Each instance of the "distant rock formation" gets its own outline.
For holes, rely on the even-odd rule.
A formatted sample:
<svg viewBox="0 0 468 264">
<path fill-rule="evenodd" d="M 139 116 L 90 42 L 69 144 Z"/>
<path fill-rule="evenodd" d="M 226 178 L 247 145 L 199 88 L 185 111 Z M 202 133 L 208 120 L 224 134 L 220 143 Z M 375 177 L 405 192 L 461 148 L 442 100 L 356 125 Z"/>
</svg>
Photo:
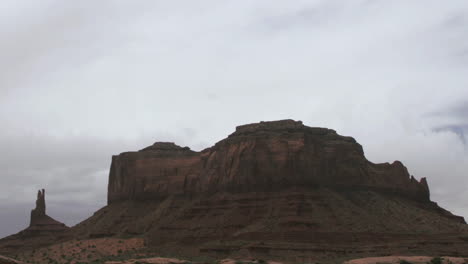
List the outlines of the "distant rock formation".
<svg viewBox="0 0 468 264">
<path fill-rule="evenodd" d="M 38 191 L 36 203 L 36 208 L 31 211 L 30 227 L 40 222 L 41 218 L 45 217 L 46 215 L 45 195 L 45 191 L 43 188 L 41 192 L 41 190 Z"/>
<path fill-rule="evenodd" d="M 429 201 L 429 190 L 425 177 L 418 181 L 409 174 L 405 166 L 400 162 L 373 164 L 366 159 L 361 145 L 352 138 L 338 135 L 334 130 L 323 128 L 316 128 L 303 125 L 301 121 L 282 120 L 238 126 L 233 134 L 211 147 L 199 152 L 178 146 L 173 143 L 160 142 L 136 152 L 126 152 L 112 158 L 108 189 L 108 203 L 129 200 L 161 199 L 170 195 L 192 195 L 219 192 L 242 193 L 254 191 L 273 191 L 282 190 L 292 187 L 302 187 L 325 186 L 337 189 L 364 189 L 397 194 L 421 201 Z"/>
<path fill-rule="evenodd" d="M 64 231 L 68 229 L 66 225 L 52 218 L 46 214 L 45 191 L 44 189 L 38 191 L 36 203 L 36 208 L 31 211 L 30 226 L 24 231 L 27 233 L 38 233 L 59 232 Z"/>
<path fill-rule="evenodd" d="M 52 218 L 46 214 L 45 191 L 44 189 L 38 191 L 36 203 L 36 207 L 31 212 L 30 225 L 25 229 L 13 235 L 0 239 L 0 254 L 12 254 L 22 250 L 38 248 L 42 246 L 48 245 L 61 239 L 63 239 L 69 235 L 68 231 L 71 229 L 66 225 Z"/>
</svg>

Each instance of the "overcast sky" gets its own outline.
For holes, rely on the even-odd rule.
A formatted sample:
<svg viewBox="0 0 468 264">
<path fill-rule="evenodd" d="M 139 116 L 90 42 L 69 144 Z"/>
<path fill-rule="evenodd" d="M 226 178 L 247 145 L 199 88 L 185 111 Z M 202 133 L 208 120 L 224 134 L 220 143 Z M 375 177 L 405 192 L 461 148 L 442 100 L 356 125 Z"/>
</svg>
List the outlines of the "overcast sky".
<svg viewBox="0 0 468 264">
<path fill-rule="evenodd" d="M 468 218 L 468 88 L 468 0 L 394 0 L 224 1 L 46 1 L 1 0 L 0 8 L 0 237 L 20 231 L 28 225 L 30 211 L 34 206 L 37 189 L 45 187 L 48 214 L 70 226 L 78 223 L 106 204 L 107 181 L 111 155 L 142 148 L 156 141 L 169 141 L 198 150 L 208 147 L 234 131 L 236 125 L 289 118 L 303 121 L 306 125 L 333 128 L 340 134 L 353 137 L 363 145 L 366 156 L 372 162 L 402 161 L 416 178 L 427 177 L 433 200 L 454 213 Z"/>
</svg>

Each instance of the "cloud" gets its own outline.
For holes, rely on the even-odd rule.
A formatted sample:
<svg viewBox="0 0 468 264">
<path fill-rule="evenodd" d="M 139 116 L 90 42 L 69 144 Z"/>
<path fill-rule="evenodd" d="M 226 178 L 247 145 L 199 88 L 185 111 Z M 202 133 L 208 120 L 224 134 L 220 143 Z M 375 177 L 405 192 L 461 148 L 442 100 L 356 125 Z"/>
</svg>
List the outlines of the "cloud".
<svg viewBox="0 0 468 264">
<path fill-rule="evenodd" d="M 433 129 L 434 132 L 443 132 L 448 131 L 453 133 L 458 136 L 462 143 L 466 145 L 466 135 L 468 132 L 468 102 L 464 101 L 463 102 L 459 102 L 438 111 L 427 114 L 426 117 L 432 119 L 436 124 Z"/>
<path fill-rule="evenodd" d="M 448 125 L 440 127 L 435 128 L 434 130 L 435 132 L 448 131 L 455 133 L 460 139 L 462 143 L 466 145 L 466 137 L 465 135 L 468 131 L 468 124 L 463 124 L 461 125 Z"/>
</svg>

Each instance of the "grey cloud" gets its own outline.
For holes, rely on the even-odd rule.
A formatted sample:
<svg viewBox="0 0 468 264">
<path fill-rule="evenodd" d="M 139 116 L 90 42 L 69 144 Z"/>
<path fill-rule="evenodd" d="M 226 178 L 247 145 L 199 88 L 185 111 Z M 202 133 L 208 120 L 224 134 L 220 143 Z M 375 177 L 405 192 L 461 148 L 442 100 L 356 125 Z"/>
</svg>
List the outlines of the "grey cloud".
<svg viewBox="0 0 468 264">
<path fill-rule="evenodd" d="M 429 113 L 425 115 L 428 118 L 436 119 L 431 122 L 437 123 L 433 125 L 433 131 L 438 132 L 448 131 L 453 133 L 457 135 L 463 144 L 466 144 L 466 136 L 468 132 L 468 101 L 463 101 L 454 104 L 450 106 L 447 106 L 440 110 Z"/>
<path fill-rule="evenodd" d="M 284 31 L 289 30 L 294 27 L 307 27 L 311 29 L 315 27 L 323 25 L 333 19 L 335 14 L 333 14 L 333 7 L 329 4 L 323 2 L 318 5 L 315 5 L 311 7 L 305 7 L 295 10 L 293 10 L 283 14 L 274 16 L 269 16 L 259 23 L 262 24 L 268 29 L 272 31 Z"/>
<path fill-rule="evenodd" d="M 3 51 L 2 56 L 3 62 L 0 66 L 0 97 L 13 89 L 23 89 L 27 86 L 37 84 L 41 82 L 47 82 L 47 76 L 62 72 L 66 67 L 70 70 L 113 52 L 122 43 L 118 41 L 119 35 L 119 29 L 114 27 L 115 24 L 125 25 L 128 20 L 132 20 L 141 13 L 139 8 L 145 8 L 140 4 L 130 5 L 116 1 L 111 3 L 104 1 L 90 3 L 85 1 L 71 4 L 58 1 L 46 0 L 38 4 L 31 0 L 23 7 L 15 20 L 17 22 L 7 27 L 0 27 L 1 38 L 0 47 Z M 125 11 L 125 15 L 121 15 L 121 11 Z"/>
<path fill-rule="evenodd" d="M 468 122 L 468 101 L 467 101 L 460 103 L 453 107 L 442 113 L 441 114 L 453 115 L 461 120 L 467 120 Z"/>
<path fill-rule="evenodd" d="M 445 131 L 450 131 L 456 134 L 460 139 L 463 144 L 466 144 L 466 133 L 468 133 L 468 124 L 463 124 L 459 125 L 448 125 L 434 128 L 435 133 L 436 132 Z"/>
<path fill-rule="evenodd" d="M 31 204 L 23 203 L 15 203 L 13 204 L 1 204 L 0 207 L 3 213 L 0 213 L 1 220 L 0 231 L 0 237 L 4 237 L 15 233 L 26 228 L 29 224 L 30 211 L 25 208 L 34 207 L 32 202 Z"/>
</svg>

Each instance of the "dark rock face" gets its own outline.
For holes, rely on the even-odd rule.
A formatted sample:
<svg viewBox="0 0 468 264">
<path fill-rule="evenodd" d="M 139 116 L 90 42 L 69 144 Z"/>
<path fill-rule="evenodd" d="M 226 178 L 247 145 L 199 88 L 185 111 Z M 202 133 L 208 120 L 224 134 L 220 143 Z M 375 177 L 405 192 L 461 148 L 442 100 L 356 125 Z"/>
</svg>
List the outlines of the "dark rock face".
<svg viewBox="0 0 468 264">
<path fill-rule="evenodd" d="M 45 190 L 43 189 L 41 190 L 39 190 L 38 193 L 36 203 L 36 208 L 31 211 L 30 227 L 40 222 L 41 218 L 45 217 L 46 216 L 45 195 Z"/>
<path fill-rule="evenodd" d="M 199 153 L 192 151 L 188 148 L 183 148 L 178 146 L 173 143 L 164 143 L 158 142 L 151 146 L 137 152 L 131 152 L 123 153 L 117 156 L 113 156 L 110 171 L 110 176 L 108 188 L 108 199 L 109 203 L 131 199 L 154 199 L 164 197 L 170 194 L 178 194 L 184 192 L 184 188 L 187 178 L 197 177 L 200 171 L 201 159 Z"/>
<path fill-rule="evenodd" d="M 404 165 L 399 160 L 391 164 L 373 164 L 366 159 L 361 145 L 352 138 L 339 135 L 332 129 L 307 127 L 299 121 L 283 120 L 282 121 L 264 122 L 240 126 L 227 138 L 200 152 L 191 151 L 188 147 L 183 148 L 171 143 L 159 142 L 137 152 L 127 152 L 113 157 L 109 176 L 108 197 L 108 204 L 120 201 L 161 199 L 170 195 L 192 195 L 220 192 L 241 193 L 256 191 L 275 191 L 298 187 L 304 188 L 322 186 L 338 189 L 363 189 L 396 194 L 420 201 L 429 201 L 429 190 L 425 178 L 418 181 L 410 175 Z"/>
<path fill-rule="evenodd" d="M 67 230 L 69 228 L 64 224 L 57 221 L 46 214 L 45 191 L 44 189 L 38 191 L 36 203 L 36 208 L 31 211 L 30 226 L 26 230 L 22 231 L 27 234 L 34 233 L 58 232 Z"/>
<path fill-rule="evenodd" d="M 66 237 L 70 228 L 64 224 L 52 218 L 46 214 L 45 191 L 44 189 L 38 191 L 36 203 L 36 208 L 31 211 L 30 226 L 16 234 L 0 239 L 0 253 L 5 254 L 11 254 L 30 249 L 38 248 L 50 244 Z"/>
</svg>

